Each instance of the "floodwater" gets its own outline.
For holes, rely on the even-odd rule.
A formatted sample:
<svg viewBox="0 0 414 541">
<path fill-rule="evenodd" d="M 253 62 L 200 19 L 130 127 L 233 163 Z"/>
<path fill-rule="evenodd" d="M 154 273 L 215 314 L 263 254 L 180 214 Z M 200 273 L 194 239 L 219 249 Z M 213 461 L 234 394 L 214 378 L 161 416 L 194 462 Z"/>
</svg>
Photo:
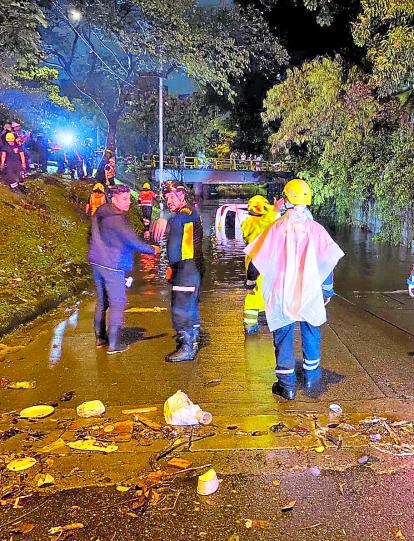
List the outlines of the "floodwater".
<svg viewBox="0 0 414 541">
<path fill-rule="evenodd" d="M 345 252 L 346 256 L 340 261 L 335 274 L 335 288 L 340 295 L 351 296 L 355 292 L 390 292 L 406 289 L 406 280 L 411 271 L 414 262 L 414 258 L 407 247 L 399 246 L 390 246 L 373 240 L 373 235 L 357 228 L 347 227 L 326 227 L 332 236 Z M 220 204 L 237 202 L 227 200 L 211 203 L 204 203 L 201 210 L 204 227 L 205 242 L 204 249 L 208 268 L 204 287 L 241 287 L 244 279 L 244 257 L 243 253 L 244 245 L 241 240 L 235 239 L 231 230 L 226 231 L 228 240 L 216 239 L 214 231 L 214 221 L 216 210 Z"/>
</svg>

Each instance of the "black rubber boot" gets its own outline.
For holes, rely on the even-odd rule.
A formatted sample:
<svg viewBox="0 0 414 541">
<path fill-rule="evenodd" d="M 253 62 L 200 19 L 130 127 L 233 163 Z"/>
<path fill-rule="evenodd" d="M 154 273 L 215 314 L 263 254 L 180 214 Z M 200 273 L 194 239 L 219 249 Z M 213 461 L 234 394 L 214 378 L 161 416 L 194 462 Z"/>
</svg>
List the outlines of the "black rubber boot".
<svg viewBox="0 0 414 541">
<path fill-rule="evenodd" d="M 194 360 L 196 353 L 194 352 L 193 339 L 193 335 L 192 331 L 180 331 L 179 335 L 180 343 L 180 348 L 165 357 L 166 362 L 175 362 L 190 361 Z"/>
<path fill-rule="evenodd" d="M 120 336 L 122 327 L 120 326 L 110 326 L 108 330 L 109 346 L 107 350 L 107 354 L 114 354 L 123 352 L 127 350 L 128 346 L 124 344 L 121 344 L 120 340 Z"/>
<path fill-rule="evenodd" d="M 272 384 L 272 393 L 278 395 L 287 400 L 294 400 L 295 398 L 295 386 L 293 385 L 287 386 L 283 385 L 278 381 Z"/>
<path fill-rule="evenodd" d="M 311 370 L 304 370 L 304 384 L 305 388 L 307 391 L 311 391 L 315 389 L 319 384 L 321 380 L 322 372 L 321 368 L 319 366 L 317 369 Z"/>
</svg>

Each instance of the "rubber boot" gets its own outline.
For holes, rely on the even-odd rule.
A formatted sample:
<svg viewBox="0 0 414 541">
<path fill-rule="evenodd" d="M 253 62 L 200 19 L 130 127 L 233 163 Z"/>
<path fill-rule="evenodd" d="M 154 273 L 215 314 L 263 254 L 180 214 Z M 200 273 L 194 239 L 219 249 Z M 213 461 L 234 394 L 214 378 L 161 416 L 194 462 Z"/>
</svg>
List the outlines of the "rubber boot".
<svg viewBox="0 0 414 541">
<path fill-rule="evenodd" d="M 321 381 L 322 371 L 320 367 L 317 368 L 312 370 L 304 370 L 304 384 L 305 388 L 307 391 L 311 391 L 315 389 Z"/>
<path fill-rule="evenodd" d="M 197 325 L 193 327 L 193 332 L 192 336 L 193 344 L 193 350 L 195 356 L 198 352 L 200 348 L 200 344 L 201 336 L 200 327 L 201 326 Z"/>
<path fill-rule="evenodd" d="M 180 331 L 179 335 L 180 343 L 180 348 L 165 357 L 166 362 L 175 362 L 190 361 L 194 360 L 195 356 L 193 342 L 193 335 L 192 331 Z"/>
<path fill-rule="evenodd" d="M 120 338 L 121 331 L 122 327 L 120 326 L 110 326 L 108 330 L 109 346 L 107 350 L 107 354 L 114 354 L 123 352 L 128 349 L 128 345 L 121 345 Z"/>
<path fill-rule="evenodd" d="M 295 385 L 285 385 L 281 382 L 280 381 L 276 381 L 272 386 L 272 393 L 278 395 L 287 400 L 294 400 L 295 398 Z"/>
</svg>

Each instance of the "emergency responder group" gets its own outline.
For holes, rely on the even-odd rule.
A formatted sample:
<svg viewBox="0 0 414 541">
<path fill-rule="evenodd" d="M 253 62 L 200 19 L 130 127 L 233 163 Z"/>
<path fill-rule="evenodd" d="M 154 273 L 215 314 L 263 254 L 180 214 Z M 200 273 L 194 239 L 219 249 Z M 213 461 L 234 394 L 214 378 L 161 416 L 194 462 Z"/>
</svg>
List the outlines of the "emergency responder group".
<svg viewBox="0 0 414 541">
<path fill-rule="evenodd" d="M 294 344 L 295 324 L 299 322 L 302 338 L 303 370 L 305 389 L 312 392 L 321 380 L 321 325 L 326 322 L 326 305 L 334 295 L 333 282 L 333 270 L 344 253 L 321 225 L 316 222 L 308 208 L 312 199 L 311 187 L 302 179 L 293 179 L 285 185 L 282 199 L 272 206 L 264 196 L 254 196 L 248 203 L 248 217 L 241 225 L 246 245 L 246 294 L 244 308 L 244 325 L 246 334 L 251 335 L 259 331 L 259 314 L 265 312 L 268 327 L 273 333 L 276 362 L 276 379 L 271 392 L 288 400 L 295 399 L 296 375 Z M 163 194 L 170 215 L 156 220 L 151 231 L 156 244 L 166 237 L 169 266 L 165 278 L 171 285 L 171 302 L 172 324 L 176 333 L 176 349 L 166 356 L 166 362 L 194 361 L 199 348 L 200 330 L 199 306 L 201 281 L 203 274 L 203 228 L 198 210 L 188 202 L 186 188 L 179 180 L 164 183 Z M 125 301 L 125 273 L 132 269 L 132 251 L 158 255 L 159 248 L 146 244 L 138 239 L 126 221 L 125 215 L 131 203 L 129 187 L 118 185 L 114 187 L 110 204 L 103 201 L 103 184 L 96 184 L 93 191 L 101 197 L 102 204 L 96 206 L 89 202 L 92 219 L 92 231 L 89 256 L 97 291 L 97 303 L 95 315 L 96 347 L 108 346 L 108 354 L 124 351 L 125 347 L 120 339 Z M 155 196 L 147 183 L 139 195 L 139 206 L 152 208 L 144 214 L 149 221 Z M 111 314 L 107 325 L 106 313 L 109 308 Z"/>
</svg>

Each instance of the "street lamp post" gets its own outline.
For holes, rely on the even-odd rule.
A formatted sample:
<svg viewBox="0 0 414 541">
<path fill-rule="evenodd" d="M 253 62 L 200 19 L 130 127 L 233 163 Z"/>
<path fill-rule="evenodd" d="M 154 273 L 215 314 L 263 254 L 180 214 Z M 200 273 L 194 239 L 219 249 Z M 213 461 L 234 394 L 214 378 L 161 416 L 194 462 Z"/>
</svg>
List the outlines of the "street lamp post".
<svg viewBox="0 0 414 541">
<path fill-rule="evenodd" d="M 162 190 L 163 179 L 164 175 L 164 120 L 163 115 L 164 115 L 163 92 L 163 78 L 160 74 L 159 81 L 159 180 L 160 194 Z"/>
</svg>

